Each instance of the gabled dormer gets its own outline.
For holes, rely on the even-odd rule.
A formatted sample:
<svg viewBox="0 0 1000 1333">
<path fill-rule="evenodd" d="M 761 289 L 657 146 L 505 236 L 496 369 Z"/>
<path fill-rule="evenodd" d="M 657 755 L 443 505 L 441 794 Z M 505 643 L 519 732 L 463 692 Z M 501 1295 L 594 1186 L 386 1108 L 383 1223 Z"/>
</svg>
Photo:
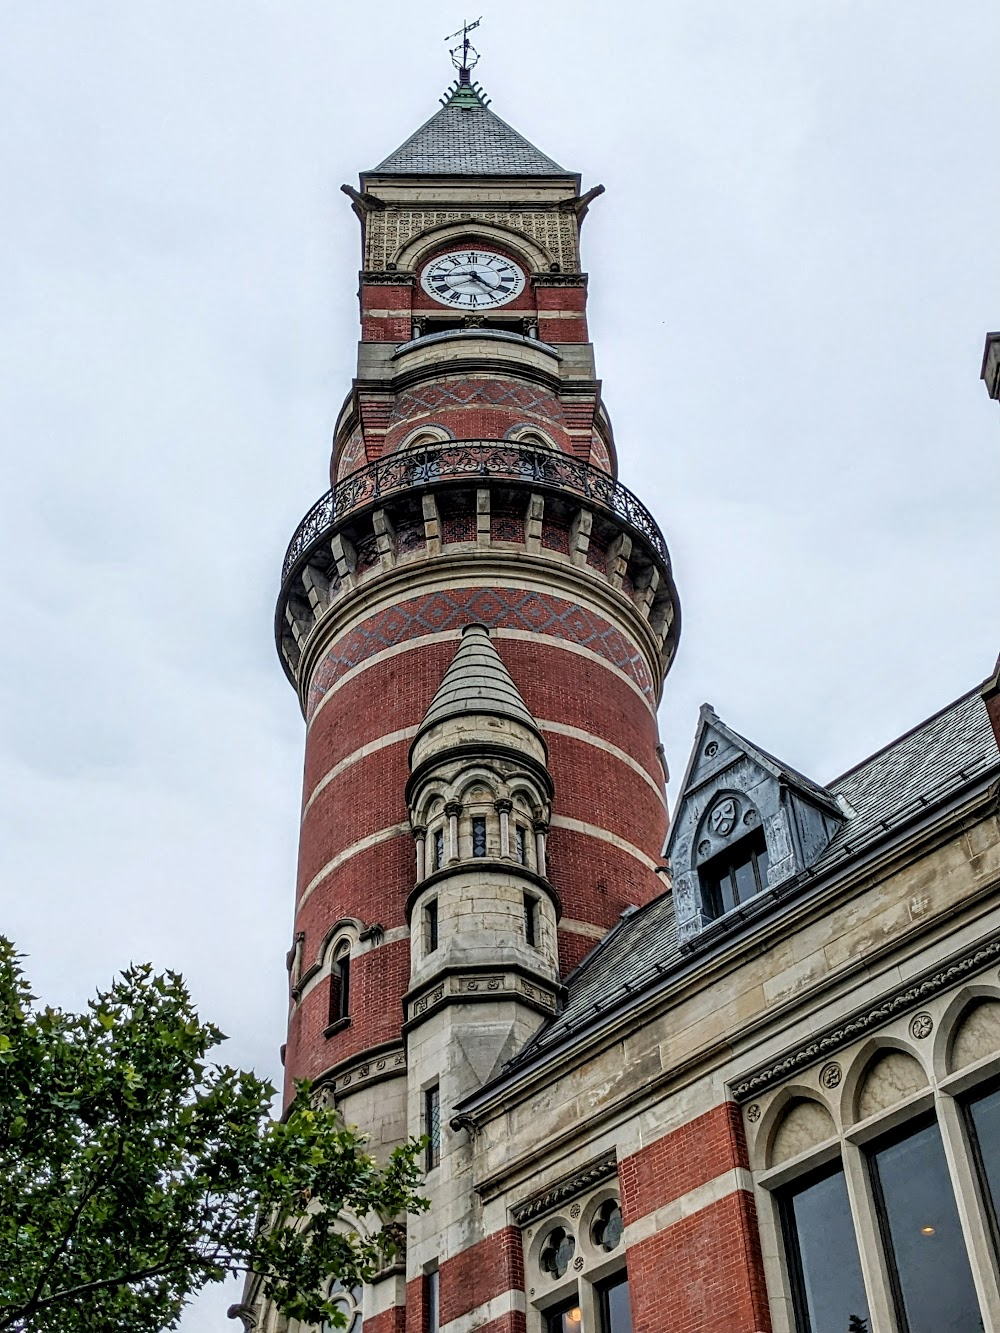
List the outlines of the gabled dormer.
<svg viewBox="0 0 1000 1333">
<path fill-rule="evenodd" d="M 846 816 L 831 793 L 734 732 L 705 703 L 701 710 L 698 729 L 665 851 L 671 867 L 679 939 L 690 948 L 714 921 L 738 921 L 767 907 L 793 879 L 818 860 Z"/>
</svg>

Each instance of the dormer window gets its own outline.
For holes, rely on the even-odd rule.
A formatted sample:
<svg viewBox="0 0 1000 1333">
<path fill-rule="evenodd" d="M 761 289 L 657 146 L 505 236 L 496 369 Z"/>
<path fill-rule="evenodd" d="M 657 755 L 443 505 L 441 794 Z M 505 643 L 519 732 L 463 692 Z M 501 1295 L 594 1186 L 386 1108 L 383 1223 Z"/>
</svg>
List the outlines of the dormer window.
<svg viewBox="0 0 1000 1333">
<path fill-rule="evenodd" d="M 722 916 L 768 887 L 768 855 L 763 831 L 758 828 L 752 835 L 741 839 L 700 867 L 699 873 L 705 914 L 712 919 Z"/>
</svg>

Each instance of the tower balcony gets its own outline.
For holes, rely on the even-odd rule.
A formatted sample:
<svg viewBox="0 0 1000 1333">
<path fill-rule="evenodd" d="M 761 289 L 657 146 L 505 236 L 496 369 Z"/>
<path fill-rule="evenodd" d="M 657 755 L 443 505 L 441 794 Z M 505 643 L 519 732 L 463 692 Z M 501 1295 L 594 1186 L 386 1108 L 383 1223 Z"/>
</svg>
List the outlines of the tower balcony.
<svg viewBox="0 0 1000 1333">
<path fill-rule="evenodd" d="M 464 439 L 393 454 L 353 471 L 317 501 L 299 524 L 285 553 L 275 627 L 278 652 L 291 683 L 304 690 L 303 670 L 315 628 L 351 595 L 393 573 L 420 582 L 419 563 L 444 557 L 515 560 L 522 570 L 540 560 L 552 563 L 631 605 L 644 625 L 660 667 L 653 673 L 662 679 L 674 653 L 679 630 L 679 605 L 665 539 L 647 507 L 608 472 L 567 454 L 510 441 Z"/>
</svg>

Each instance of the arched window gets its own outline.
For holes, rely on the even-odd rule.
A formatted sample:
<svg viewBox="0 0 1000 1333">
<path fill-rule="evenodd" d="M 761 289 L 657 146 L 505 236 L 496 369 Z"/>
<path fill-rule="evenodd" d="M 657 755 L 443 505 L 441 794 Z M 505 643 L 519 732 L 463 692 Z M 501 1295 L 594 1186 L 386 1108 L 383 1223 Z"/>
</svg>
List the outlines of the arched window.
<svg viewBox="0 0 1000 1333">
<path fill-rule="evenodd" d="M 329 991 L 329 1009 L 328 1022 L 330 1026 L 347 1021 L 350 1016 L 350 971 L 351 959 L 349 942 L 343 941 L 336 949 L 331 967 Z"/>
</svg>

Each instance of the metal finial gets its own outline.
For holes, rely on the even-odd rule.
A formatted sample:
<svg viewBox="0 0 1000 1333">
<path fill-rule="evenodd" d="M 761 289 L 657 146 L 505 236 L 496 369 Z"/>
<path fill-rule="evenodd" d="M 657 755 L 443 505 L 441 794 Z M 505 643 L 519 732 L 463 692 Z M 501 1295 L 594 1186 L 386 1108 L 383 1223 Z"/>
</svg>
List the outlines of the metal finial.
<svg viewBox="0 0 1000 1333">
<path fill-rule="evenodd" d="M 453 64 L 459 71 L 460 83 L 468 83 L 470 71 L 479 62 L 480 54 L 472 45 L 469 39 L 469 33 L 480 25 L 482 16 L 472 22 L 464 21 L 462 28 L 447 36 L 445 40 L 449 41 L 460 36 L 462 40 L 448 50 Z"/>
</svg>

